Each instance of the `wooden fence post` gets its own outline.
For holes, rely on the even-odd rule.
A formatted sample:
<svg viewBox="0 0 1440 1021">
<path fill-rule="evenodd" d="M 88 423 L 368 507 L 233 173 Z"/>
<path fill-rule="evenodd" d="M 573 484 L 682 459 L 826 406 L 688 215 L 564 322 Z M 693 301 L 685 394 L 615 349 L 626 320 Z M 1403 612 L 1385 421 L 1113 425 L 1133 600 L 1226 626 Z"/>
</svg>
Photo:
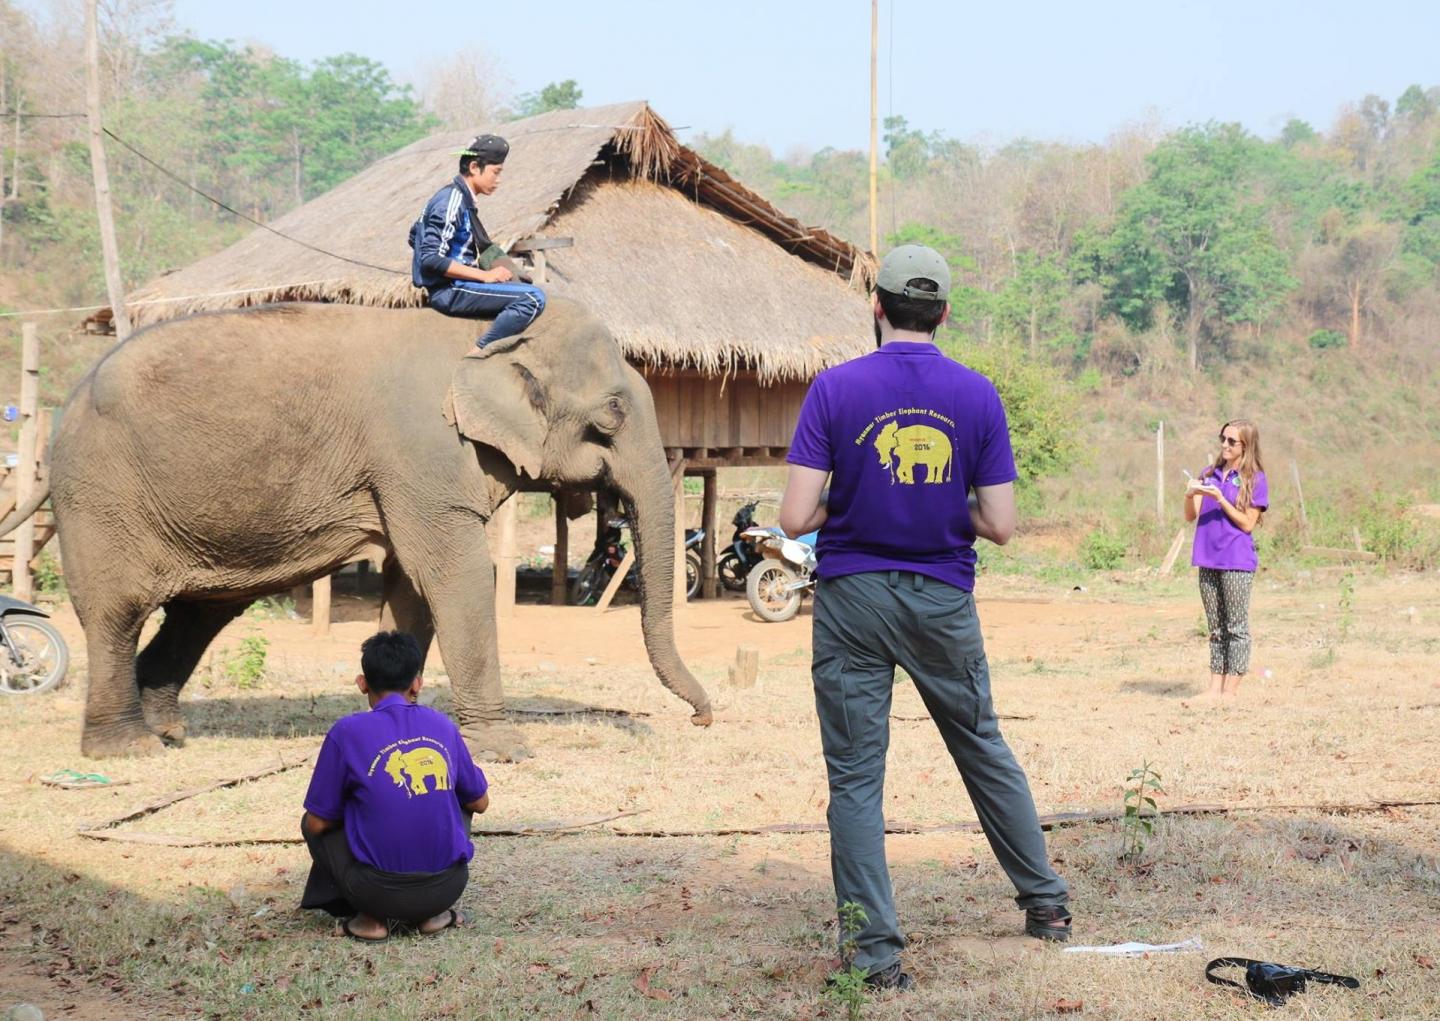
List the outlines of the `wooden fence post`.
<svg viewBox="0 0 1440 1021">
<path fill-rule="evenodd" d="M 1156 509 L 1157 521 L 1163 523 L 1165 518 L 1164 509 L 1164 491 L 1166 483 L 1164 472 L 1164 425 L 1163 420 L 1157 424 L 1156 439 L 1156 454 L 1157 476 Z"/>
<path fill-rule="evenodd" d="M 554 496 L 556 534 L 554 548 L 551 593 L 551 604 L 557 606 L 563 606 L 568 604 L 568 521 L 563 494 L 557 492 Z"/>
<path fill-rule="evenodd" d="M 37 476 L 36 456 L 38 439 L 39 351 L 38 328 L 33 322 L 22 325 L 22 373 L 20 397 L 21 428 L 16 479 L 16 507 L 22 507 L 33 497 Z M 12 584 L 15 598 L 32 602 L 34 595 L 31 562 L 34 555 L 36 534 L 35 519 L 33 515 L 18 527 L 15 533 Z"/>
<path fill-rule="evenodd" d="M 701 563 L 702 579 L 701 594 L 703 598 L 712 599 L 718 595 L 716 518 L 718 481 L 715 469 L 710 469 L 703 478 L 702 527 L 705 531 L 701 547 Z"/>
<path fill-rule="evenodd" d="M 1305 542 L 1309 543 L 1308 521 L 1297 462 L 1292 458 L 1290 464 L 1297 497 L 1302 535 Z"/>
<path fill-rule="evenodd" d="M 684 481 L 686 464 L 686 460 L 683 456 L 678 458 L 672 470 L 672 481 L 674 488 L 674 503 L 675 565 L 673 590 L 674 596 L 674 604 L 677 609 L 685 604 L 687 588 L 685 565 Z"/>
</svg>

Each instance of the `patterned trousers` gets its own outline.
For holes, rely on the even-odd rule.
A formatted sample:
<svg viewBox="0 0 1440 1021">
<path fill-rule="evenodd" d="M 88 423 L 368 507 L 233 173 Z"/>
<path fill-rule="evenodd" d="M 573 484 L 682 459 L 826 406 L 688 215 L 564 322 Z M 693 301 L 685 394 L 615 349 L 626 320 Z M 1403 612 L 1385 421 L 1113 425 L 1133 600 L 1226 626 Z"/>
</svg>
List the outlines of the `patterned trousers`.
<svg viewBox="0 0 1440 1021">
<path fill-rule="evenodd" d="M 1210 670 L 1212 674 L 1244 675 L 1248 670 L 1251 647 L 1249 624 L 1249 607 L 1254 573 L 1249 571 L 1225 570 L 1201 567 L 1199 571 L 1199 585 L 1209 632 Z"/>
</svg>

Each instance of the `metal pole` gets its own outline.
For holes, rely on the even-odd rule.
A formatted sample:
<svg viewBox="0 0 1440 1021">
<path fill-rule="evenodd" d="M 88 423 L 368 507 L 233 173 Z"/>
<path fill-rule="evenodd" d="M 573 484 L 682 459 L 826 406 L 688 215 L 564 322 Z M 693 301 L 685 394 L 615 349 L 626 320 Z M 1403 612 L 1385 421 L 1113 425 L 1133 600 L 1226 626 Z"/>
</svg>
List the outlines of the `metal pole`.
<svg viewBox="0 0 1440 1021">
<path fill-rule="evenodd" d="M 122 341 L 130 335 L 131 325 L 124 303 L 124 294 L 112 208 L 101 117 L 97 12 L 97 0 L 86 0 L 86 45 L 87 87 L 86 91 L 90 154 L 107 289 L 116 335 Z"/>
</svg>

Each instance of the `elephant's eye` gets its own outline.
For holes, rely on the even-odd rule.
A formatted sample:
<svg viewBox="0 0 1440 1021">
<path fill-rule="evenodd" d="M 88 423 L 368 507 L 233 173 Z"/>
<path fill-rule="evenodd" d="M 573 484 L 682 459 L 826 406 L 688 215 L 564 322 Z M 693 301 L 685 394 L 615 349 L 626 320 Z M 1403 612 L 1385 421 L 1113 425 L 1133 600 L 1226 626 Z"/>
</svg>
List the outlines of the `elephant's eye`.
<svg viewBox="0 0 1440 1021">
<path fill-rule="evenodd" d="M 612 397 L 607 400 L 606 405 L 607 410 L 616 415 L 620 414 L 622 408 L 621 403 L 618 398 Z"/>
</svg>

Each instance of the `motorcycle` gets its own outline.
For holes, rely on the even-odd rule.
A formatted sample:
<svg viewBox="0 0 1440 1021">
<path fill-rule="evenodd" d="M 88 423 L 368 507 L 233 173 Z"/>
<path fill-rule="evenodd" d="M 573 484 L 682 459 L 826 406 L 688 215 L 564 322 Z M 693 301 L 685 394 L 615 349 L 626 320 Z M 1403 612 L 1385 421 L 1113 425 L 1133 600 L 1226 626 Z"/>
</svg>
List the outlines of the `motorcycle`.
<svg viewBox="0 0 1440 1021">
<path fill-rule="evenodd" d="M 792 539 L 767 529 L 752 527 L 743 534 L 760 550 L 763 561 L 749 571 L 746 580 L 747 598 L 753 610 L 765 621 L 782 622 L 793 618 L 798 612 L 804 595 L 814 591 L 815 545 L 818 533 L 814 532 Z"/>
<path fill-rule="evenodd" d="M 628 551 L 622 540 L 622 529 L 630 527 L 629 519 L 622 517 L 608 518 L 605 532 L 598 536 L 595 546 L 570 588 L 570 604 L 580 606 L 593 605 L 604 591 Z M 704 536 L 703 528 L 686 529 L 685 545 L 686 599 L 693 598 L 700 589 L 702 565 L 699 548 Z M 622 586 L 634 590 L 638 585 L 636 573 L 632 571 L 626 575 Z"/>
<path fill-rule="evenodd" d="M 62 636 L 48 620 L 48 614 L 31 603 L 0 595 L 0 694 L 34 694 L 53 689 L 61 683 L 68 668 L 69 650 Z"/>
<path fill-rule="evenodd" d="M 732 519 L 734 530 L 730 544 L 720 555 L 717 561 L 717 572 L 721 585 L 729 591 L 741 592 L 746 590 L 746 579 L 753 567 L 764 559 L 754 543 L 745 537 L 746 531 L 755 527 L 754 514 L 758 500 L 741 506 Z"/>
</svg>

